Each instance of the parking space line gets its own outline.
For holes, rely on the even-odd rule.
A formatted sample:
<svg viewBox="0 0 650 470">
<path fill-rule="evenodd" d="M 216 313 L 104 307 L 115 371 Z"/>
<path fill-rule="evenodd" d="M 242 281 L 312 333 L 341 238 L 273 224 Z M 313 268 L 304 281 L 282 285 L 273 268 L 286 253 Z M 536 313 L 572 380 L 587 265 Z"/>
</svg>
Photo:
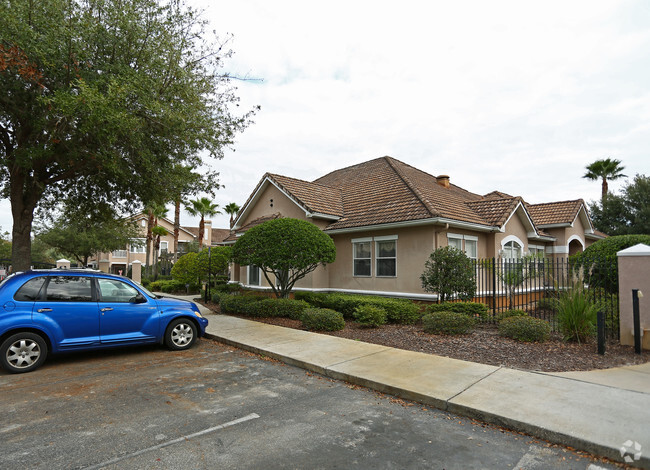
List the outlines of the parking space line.
<svg viewBox="0 0 650 470">
<path fill-rule="evenodd" d="M 261 417 L 255 413 L 251 413 L 251 414 L 217 426 L 213 427 L 169 441 L 153 446 L 122 456 L 88 467 L 85 467 L 85 470 L 93 470 L 117 463 L 123 460 L 138 456 L 148 452 L 166 447 L 177 443 L 184 442 L 193 438 L 200 436 L 242 423 L 251 420 Z"/>
</svg>

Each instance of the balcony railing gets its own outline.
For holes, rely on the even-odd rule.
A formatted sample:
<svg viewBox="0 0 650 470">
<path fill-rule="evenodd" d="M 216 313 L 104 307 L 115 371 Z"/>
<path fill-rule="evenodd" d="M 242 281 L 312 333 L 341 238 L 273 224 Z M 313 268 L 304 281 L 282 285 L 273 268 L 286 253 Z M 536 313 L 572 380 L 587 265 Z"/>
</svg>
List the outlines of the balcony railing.
<svg viewBox="0 0 650 470">
<path fill-rule="evenodd" d="M 127 251 L 125 250 L 114 250 L 112 254 L 113 258 L 126 258 L 127 256 Z"/>
</svg>

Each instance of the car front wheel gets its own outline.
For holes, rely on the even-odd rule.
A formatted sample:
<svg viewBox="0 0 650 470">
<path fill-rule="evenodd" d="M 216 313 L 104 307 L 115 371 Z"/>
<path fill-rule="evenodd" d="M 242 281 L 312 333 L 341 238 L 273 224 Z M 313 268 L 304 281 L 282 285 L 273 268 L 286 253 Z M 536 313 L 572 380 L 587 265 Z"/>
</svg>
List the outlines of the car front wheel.
<svg viewBox="0 0 650 470">
<path fill-rule="evenodd" d="M 37 368 L 45 361 L 47 354 L 47 345 L 43 338 L 38 334 L 27 332 L 15 334 L 6 339 L 0 347 L 0 360 L 4 369 L 11 373 L 22 373 L 29 372 Z"/>
<path fill-rule="evenodd" d="M 183 318 L 174 320 L 170 323 L 166 331 L 165 339 L 165 343 L 171 350 L 184 350 L 190 348 L 196 340 L 197 336 L 197 326 L 191 321 Z"/>
</svg>

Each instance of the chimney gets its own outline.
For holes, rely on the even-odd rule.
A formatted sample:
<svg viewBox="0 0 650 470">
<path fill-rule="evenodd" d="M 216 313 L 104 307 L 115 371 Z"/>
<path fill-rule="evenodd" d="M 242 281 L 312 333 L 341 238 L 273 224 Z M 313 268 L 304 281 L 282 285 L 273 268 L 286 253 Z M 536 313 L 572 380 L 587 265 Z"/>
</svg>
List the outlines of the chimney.
<svg viewBox="0 0 650 470">
<path fill-rule="evenodd" d="M 436 180 L 439 185 L 445 188 L 449 188 L 450 186 L 449 178 L 451 178 L 447 175 L 441 175 L 436 177 Z"/>
</svg>

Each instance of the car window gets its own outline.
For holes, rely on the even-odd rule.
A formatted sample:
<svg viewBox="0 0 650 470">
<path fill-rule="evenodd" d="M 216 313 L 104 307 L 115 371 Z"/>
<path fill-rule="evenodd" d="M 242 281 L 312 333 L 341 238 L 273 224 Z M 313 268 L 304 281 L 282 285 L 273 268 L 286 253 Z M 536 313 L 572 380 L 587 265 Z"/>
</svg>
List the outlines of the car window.
<svg viewBox="0 0 650 470">
<path fill-rule="evenodd" d="M 105 302 L 122 302 L 127 303 L 133 301 L 136 296 L 137 296 L 138 292 L 135 288 L 123 282 L 117 280 L 105 279 L 100 278 L 98 280 L 100 295 L 100 301 Z"/>
<path fill-rule="evenodd" d="M 46 278 L 41 276 L 29 280 L 18 289 L 14 296 L 14 300 L 19 301 L 35 301 L 38 297 Z"/>
<path fill-rule="evenodd" d="M 91 278 L 82 276 L 56 276 L 50 278 L 46 291 L 46 301 L 85 302 L 92 301 L 92 297 Z"/>
</svg>

